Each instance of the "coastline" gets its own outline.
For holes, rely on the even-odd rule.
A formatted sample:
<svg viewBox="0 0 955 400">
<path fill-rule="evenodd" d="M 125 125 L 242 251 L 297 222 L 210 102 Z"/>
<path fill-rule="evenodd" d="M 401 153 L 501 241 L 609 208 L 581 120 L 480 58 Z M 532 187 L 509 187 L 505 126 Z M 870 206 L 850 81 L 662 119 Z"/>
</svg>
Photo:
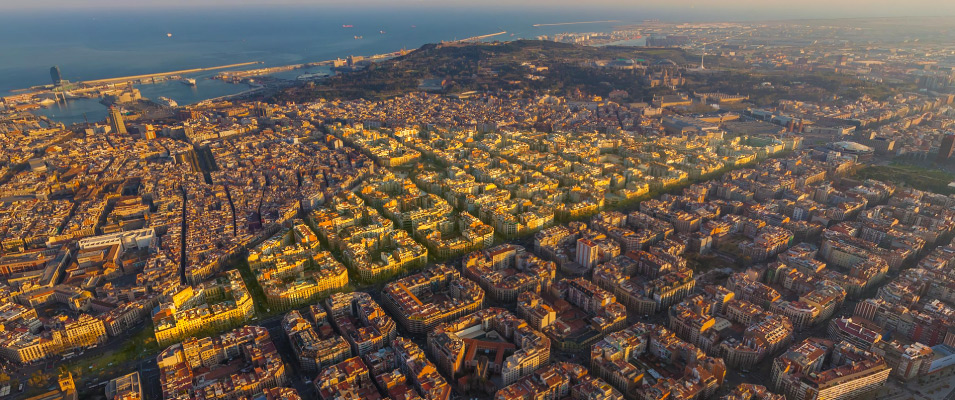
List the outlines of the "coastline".
<svg viewBox="0 0 955 400">
<path fill-rule="evenodd" d="M 154 100 L 159 97 L 169 97 L 184 106 L 247 96 L 269 88 L 253 82 L 253 78 L 265 76 L 280 81 L 293 82 L 297 80 L 272 75 L 279 75 L 293 71 L 319 67 L 329 67 L 333 71 L 339 68 L 356 69 L 352 61 L 367 62 L 378 62 L 401 56 L 411 51 L 403 49 L 365 56 L 348 56 L 347 61 L 340 58 L 259 68 L 250 70 L 240 68 L 264 63 L 260 61 L 236 63 L 221 66 L 205 67 L 156 73 L 73 82 L 69 83 L 71 90 L 45 85 L 11 91 L 9 95 L 0 98 L 5 101 L 39 106 L 27 111 L 45 117 L 51 121 L 71 125 L 84 122 L 101 121 L 105 118 L 109 106 L 88 93 L 100 93 L 105 90 L 115 90 L 122 85 L 144 91 L 143 100 L 158 106 Z M 188 78 L 201 80 L 202 86 L 216 85 L 222 90 L 220 83 L 230 86 L 247 85 L 247 89 L 234 93 L 215 93 L 210 97 L 201 96 L 184 98 L 182 90 L 188 86 L 175 86 L 176 80 Z M 173 83 L 174 88 L 160 95 L 146 95 L 153 87 Z M 461 41 L 479 41 L 503 35 L 507 32 L 497 32 L 468 38 Z M 201 73 L 230 68 L 240 69 L 221 71 L 212 76 L 194 76 Z M 191 86 L 193 94 L 198 93 L 197 86 Z M 94 100 L 101 108 L 90 104 Z M 49 100 L 50 96 L 56 99 L 52 104 Z"/>
</svg>

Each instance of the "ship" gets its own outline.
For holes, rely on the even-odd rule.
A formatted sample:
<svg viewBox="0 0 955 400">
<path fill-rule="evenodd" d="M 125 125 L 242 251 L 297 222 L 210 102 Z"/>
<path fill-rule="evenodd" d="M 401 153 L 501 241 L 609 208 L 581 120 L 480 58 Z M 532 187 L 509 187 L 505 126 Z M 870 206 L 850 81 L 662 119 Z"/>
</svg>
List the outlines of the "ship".
<svg viewBox="0 0 955 400">
<path fill-rule="evenodd" d="M 192 78 L 183 78 L 181 81 L 182 83 L 187 85 L 190 86 L 196 86 L 196 80 Z"/>
<path fill-rule="evenodd" d="M 356 35 L 355 37 L 354 35 L 354 39 L 359 40 L 359 39 L 363 39 L 363 36 L 360 36 Z"/>
<path fill-rule="evenodd" d="M 159 97 L 156 102 L 157 103 L 164 106 L 171 107 L 177 107 L 178 103 L 174 100 L 166 97 Z"/>
<path fill-rule="evenodd" d="M 328 75 L 327 73 L 323 72 L 318 72 L 314 73 L 308 73 L 297 76 L 297 80 L 309 80 L 318 78 L 327 77 Z"/>
<path fill-rule="evenodd" d="M 342 27 L 345 28 L 352 28 L 355 26 L 348 24 L 343 24 Z"/>
</svg>

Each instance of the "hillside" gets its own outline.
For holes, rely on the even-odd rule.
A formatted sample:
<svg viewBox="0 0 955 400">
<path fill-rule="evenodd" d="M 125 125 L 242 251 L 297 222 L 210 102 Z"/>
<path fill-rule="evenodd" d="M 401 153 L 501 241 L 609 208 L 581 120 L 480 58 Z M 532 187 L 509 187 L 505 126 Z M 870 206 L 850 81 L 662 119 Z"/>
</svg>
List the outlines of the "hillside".
<svg viewBox="0 0 955 400">
<path fill-rule="evenodd" d="M 624 59 L 647 63 L 668 59 L 679 65 L 685 64 L 687 55 L 681 49 L 651 49 L 631 47 L 591 47 L 551 42 L 522 40 L 512 42 L 426 45 L 404 56 L 375 64 L 364 70 L 337 75 L 314 85 L 289 89 L 275 96 L 275 101 L 305 101 L 319 98 L 340 99 L 367 98 L 387 98 L 418 90 L 421 82 L 426 79 L 439 79 L 445 82 L 444 93 L 459 93 L 474 90 L 525 89 L 560 95 L 574 94 L 578 89 L 581 93 L 605 96 L 615 89 L 626 90 L 633 101 L 641 101 L 650 93 L 631 70 L 593 67 L 594 62 Z M 530 64 L 547 69 L 532 70 L 524 64 Z"/>
<path fill-rule="evenodd" d="M 269 100 L 276 102 L 304 102 L 320 99 L 384 99 L 422 90 L 420 86 L 425 80 L 443 83 L 443 88 L 434 91 L 450 95 L 472 91 L 524 90 L 526 95 L 547 94 L 576 98 L 595 96 L 607 97 L 612 91 L 621 90 L 627 93 L 619 102 L 649 102 L 654 95 L 674 93 L 671 89 L 661 86 L 651 88 L 641 78 L 645 68 L 630 69 L 609 67 L 607 63 L 616 62 L 620 66 L 630 62 L 652 68 L 660 64 L 694 68 L 698 63 L 697 55 L 688 54 L 682 49 L 615 46 L 597 47 L 533 40 L 521 40 L 509 42 L 428 44 L 404 56 L 372 64 L 367 69 L 335 75 L 325 80 L 282 90 Z M 781 98 L 805 101 L 831 101 L 833 94 L 846 101 L 852 101 L 864 95 L 883 100 L 900 91 L 887 85 L 862 81 L 852 76 L 819 72 L 786 73 L 779 71 L 753 69 L 733 63 L 718 56 L 707 55 L 707 71 L 695 72 L 681 69 L 687 83 L 679 89 L 686 92 L 718 92 L 751 96 L 751 100 L 739 106 L 772 107 Z"/>
</svg>

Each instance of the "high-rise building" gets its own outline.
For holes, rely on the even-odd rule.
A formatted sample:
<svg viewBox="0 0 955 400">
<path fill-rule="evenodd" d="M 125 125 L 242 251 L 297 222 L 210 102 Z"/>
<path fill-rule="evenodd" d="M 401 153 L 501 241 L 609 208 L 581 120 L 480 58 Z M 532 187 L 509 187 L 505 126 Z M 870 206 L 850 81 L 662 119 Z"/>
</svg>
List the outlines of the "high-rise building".
<svg viewBox="0 0 955 400">
<path fill-rule="evenodd" d="M 61 72 L 60 71 L 58 66 L 52 66 L 50 69 L 50 73 L 52 80 L 52 81 L 55 86 L 59 86 L 62 82 Z"/>
<path fill-rule="evenodd" d="M 126 134 L 127 132 L 123 117 L 119 109 L 115 107 L 110 107 L 109 112 L 109 123 L 111 127 L 113 132 L 117 134 Z"/>
<path fill-rule="evenodd" d="M 577 242 L 577 248 L 576 259 L 577 263 L 586 268 L 593 268 L 599 261 L 599 252 L 598 245 L 589 239 L 581 238 Z"/>
<path fill-rule="evenodd" d="M 937 161 L 941 163 L 946 161 L 951 158 L 955 149 L 955 133 L 948 133 L 942 140 L 937 158 Z"/>
</svg>

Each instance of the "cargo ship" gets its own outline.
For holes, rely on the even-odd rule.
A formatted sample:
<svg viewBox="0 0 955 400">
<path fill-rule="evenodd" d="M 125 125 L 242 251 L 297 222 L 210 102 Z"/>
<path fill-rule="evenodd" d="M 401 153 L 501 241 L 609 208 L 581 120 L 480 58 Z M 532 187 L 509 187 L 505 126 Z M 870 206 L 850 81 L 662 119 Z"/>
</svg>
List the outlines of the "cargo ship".
<svg viewBox="0 0 955 400">
<path fill-rule="evenodd" d="M 342 27 L 345 28 L 352 28 L 355 26 L 348 24 L 343 24 Z"/>
</svg>

